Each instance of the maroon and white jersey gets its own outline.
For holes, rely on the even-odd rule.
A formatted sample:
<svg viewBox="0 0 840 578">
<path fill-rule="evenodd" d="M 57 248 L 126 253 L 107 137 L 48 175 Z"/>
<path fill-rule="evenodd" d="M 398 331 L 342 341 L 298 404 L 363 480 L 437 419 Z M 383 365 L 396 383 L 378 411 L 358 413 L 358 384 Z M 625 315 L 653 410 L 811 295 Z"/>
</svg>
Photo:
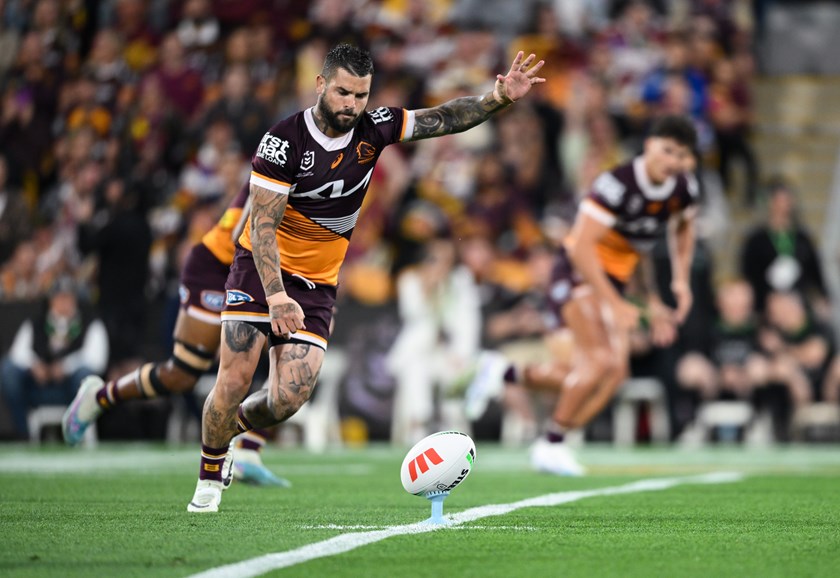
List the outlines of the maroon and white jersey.
<svg viewBox="0 0 840 578">
<path fill-rule="evenodd" d="M 639 259 L 639 254 L 649 252 L 660 238 L 664 237 L 670 217 L 681 213 L 692 218 L 698 199 L 698 185 L 693 175 L 681 175 L 669 178 L 659 185 L 650 181 L 641 156 L 597 177 L 590 192 L 581 203 L 580 211 L 612 229 L 600 240 L 596 248 L 601 264 L 608 275 L 625 283 L 631 278 Z"/>
<path fill-rule="evenodd" d="M 381 107 L 365 113 L 353 130 L 337 138 L 331 138 L 322 133 L 315 124 L 312 108 L 299 112 L 278 123 L 265 134 L 252 160 L 250 183 L 289 197 L 287 208 L 276 234 L 283 270 L 320 284 L 336 285 L 341 266 L 379 155 L 386 146 L 411 138 L 414 126 L 414 112 L 399 108 Z M 239 244 L 252 251 L 250 222 L 239 238 Z"/>
</svg>

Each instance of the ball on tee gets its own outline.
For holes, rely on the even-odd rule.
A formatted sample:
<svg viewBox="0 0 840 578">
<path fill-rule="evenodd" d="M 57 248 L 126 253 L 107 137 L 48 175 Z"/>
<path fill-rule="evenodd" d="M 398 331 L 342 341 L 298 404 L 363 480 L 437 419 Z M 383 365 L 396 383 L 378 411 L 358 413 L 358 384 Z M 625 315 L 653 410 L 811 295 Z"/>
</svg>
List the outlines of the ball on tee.
<svg viewBox="0 0 840 578">
<path fill-rule="evenodd" d="M 455 431 L 445 431 L 433 434 L 418 442 L 406 455 L 401 468 L 401 479 L 404 489 L 411 494 L 424 496 L 430 492 L 448 492 L 460 484 L 467 476 L 475 463 L 476 453 L 474 442 L 468 435 Z"/>
</svg>

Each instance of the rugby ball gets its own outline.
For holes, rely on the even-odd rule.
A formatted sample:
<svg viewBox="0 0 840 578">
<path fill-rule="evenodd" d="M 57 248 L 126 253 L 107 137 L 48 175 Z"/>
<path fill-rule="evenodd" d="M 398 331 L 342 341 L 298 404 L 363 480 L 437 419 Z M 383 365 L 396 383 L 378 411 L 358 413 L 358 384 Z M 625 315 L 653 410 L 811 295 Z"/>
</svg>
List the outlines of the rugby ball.
<svg viewBox="0 0 840 578">
<path fill-rule="evenodd" d="M 460 484 L 470 472 L 475 462 L 476 452 L 473 440 L 466 434 L 456 431 L 443 431 L 431 435 L 418 442 L 406 455 L 401 468 L 401 479 L 404 489 L 411 494 L 423 496 L 430 492 L 448 492 Z"/>
</svg>

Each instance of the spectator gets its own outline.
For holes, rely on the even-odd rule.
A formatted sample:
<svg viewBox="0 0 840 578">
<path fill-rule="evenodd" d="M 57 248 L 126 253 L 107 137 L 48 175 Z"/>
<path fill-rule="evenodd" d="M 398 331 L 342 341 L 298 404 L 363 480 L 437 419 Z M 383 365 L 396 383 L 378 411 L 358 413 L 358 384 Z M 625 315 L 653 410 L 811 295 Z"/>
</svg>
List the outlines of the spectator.
<svg viewBox="0 0 840 578">
<path fill-rule="evenodd" d="M 680 387 L 695 393 L 695 400 L 736 399 L 749 400 L 754 389 L 765 385 L 767 377 L 767 361 L 760 353 L 758 342 L 758 325 L 753 309 L 753 295 L 751 287 L 743 279 L 726 283 L 718 289 L 718 317 L 712 325 L 707 324 L 709 349 L 705 352 L 689 352 L 680 359 L 677 366 L 677 382 Z"/>
<path fill-rule="evenodd" d="M 264 132 L 264 127 L 270 123 L 267 112 L 261 103 L 253 95 L 253 88 L 250 75 L 247 68 L 243 65 L 235 65 L 227 69 L 223 78 L 221 98 L 209 108 L 202 124 L 206 125 L 218 120 L 226 121 L 233 128 L 239 147 L 250 156 L 255 150 Z"/>
<path fill-rule="evenodd" d="M 12 414 L 16 434 L 20 440 L 28 438 L 27 417 L 28 411 L 40 405 L 68 405 L 73 398 L 83 377 L 105 371 L 108 355 L 107 335 L 103 323 L 79 305 L 71 284 L 60 282 L 46 300 L 41 311 L 32 319 L 25 321 L 16 334 L 11 350 L 0 366 L 0 384 L 4 398 Z"/>
<path fill-rule="evenodd" d="M 787 389 L 790 401 L 795 410 L 819 399 L 821 386 L 827 374 L 833 350 L 833 340 L 830 329 L 809 315 L 801 295 L 791 292 L 776 292 L 770 294 L 767 299 L 766 325 L 760 330 L 759 339 L 762 350 L 769 359 L 768 382 L 783 384 Z"/>
<path fill-rule="evenodd" d="M 182 115 L 188 122 L 192 120 L 199 109 L 204 95 L 204 87 L 200 74 L 189 67 L 183 47 L 177 36 L 173 33 L 167 36 L 161 44 L 160 55 L 157 68 L 150 74 L 158 80 L 167 99 L 177 113 Z"/>
<path fill-rule="evenodd" d="M 827 317 L 829 308 L 828 299 L 817 251 L 807 230 L 797 222 L 795 214 L 795 198 L 791 188 L 782 181 L 773 181 L 769 191 L 767 220 L 748 234 L 741 251 L 741 272 L 754 290 L 756 311 L 764 311 L 767 297 L 771 291 L 795 291 L 810 298 L 815 298 L 814 307 L 821 317 Z"/>
<path fill-rule="evenodd" d="M 20 191 L 8 186 L 7 177 L 8 176 L 6 159 L 0 154 L 0 265 L 4 264 L 14 251 L 17 245 L 28 237 L 32 229 L 30 210 Z"/>
<path fill-rule="evenodd" d="M 29 301 L 37 299 L 45 293 L 47 278 L 39 273 L 36 263 L 37 256 L 34 244 L 30 241 L 24 241 L 17 246 L 11 257 L 0 269 L 0 300 L 7 301 Z"/>
<path fill-rule="evenodd" d="M 80 210 L 79 247 L 84 254 L 94 253 L 98 258 L 99 309 L 109 333 L 112 363 L 129 362 L 138 355 L 145 324 L 145 292 L 148 275 L 148 260 L 152 240 L 150 228 L 145 216 L 135 208 L 138 200 L 134 191 L 127 191 L 122 180 L 114 178 L 105 185 L 103 208 L 94 216 L 93 199 L 85 201 L 84 208 Z M 125 372 L 115 368 L 121 374 Z"/>
</svg>

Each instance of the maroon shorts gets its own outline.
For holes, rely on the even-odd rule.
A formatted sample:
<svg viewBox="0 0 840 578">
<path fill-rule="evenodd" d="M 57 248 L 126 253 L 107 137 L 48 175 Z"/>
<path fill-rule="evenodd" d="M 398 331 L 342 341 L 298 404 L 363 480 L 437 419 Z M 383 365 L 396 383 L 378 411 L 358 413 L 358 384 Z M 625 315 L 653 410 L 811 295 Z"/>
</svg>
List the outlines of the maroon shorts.
<svg viewBox="0 0 840 578">
<path fill-rule="evenodd" d="M 225 298 L 225 283 L 229 270 L 229 266 L 221 262 L 202 242 L 192 248 L 188 255 L 181 275 L 179 291 L 181 306 L 189 316 L 208 323 L 220 324 L 220 315 L 224 308 Z"/>
<path fill-rule="evenodd" d="M 283 283 L 288 295 L 300 305 L 305 315 L 304 321 L 305 329 L 296 332 L 286 339 L 274 335 L 268 322 L 269 314 L 263 287 L 253 259 L 252 252 L 237 246 L 225 287 L 226 291 L 226 302 L 222 316 L 223 321 L 229 320 L 246 321 L 268 336 L 272 345 L 284 343 L 304 343 L 313 344 L 326 350 L 337 287 L 329 285 L 315 284 L 302 277 L 282 272 Z"/>
<path fill-rule="evenodd" d="M 545 296 L 550 321 L 554 328 L 559 328 L 565 325 L 562 315 L 562 309 L 572 298 L 576 288 L 586 284 L 582 277 L 575 269 L 565 249 L 561 248 L 556 254 L 552 272 L 551 283 Z M 624 295 L 625 284 L 612 276 L 607 275 L 609 280 L 620 294 Z"/>
</svg>

